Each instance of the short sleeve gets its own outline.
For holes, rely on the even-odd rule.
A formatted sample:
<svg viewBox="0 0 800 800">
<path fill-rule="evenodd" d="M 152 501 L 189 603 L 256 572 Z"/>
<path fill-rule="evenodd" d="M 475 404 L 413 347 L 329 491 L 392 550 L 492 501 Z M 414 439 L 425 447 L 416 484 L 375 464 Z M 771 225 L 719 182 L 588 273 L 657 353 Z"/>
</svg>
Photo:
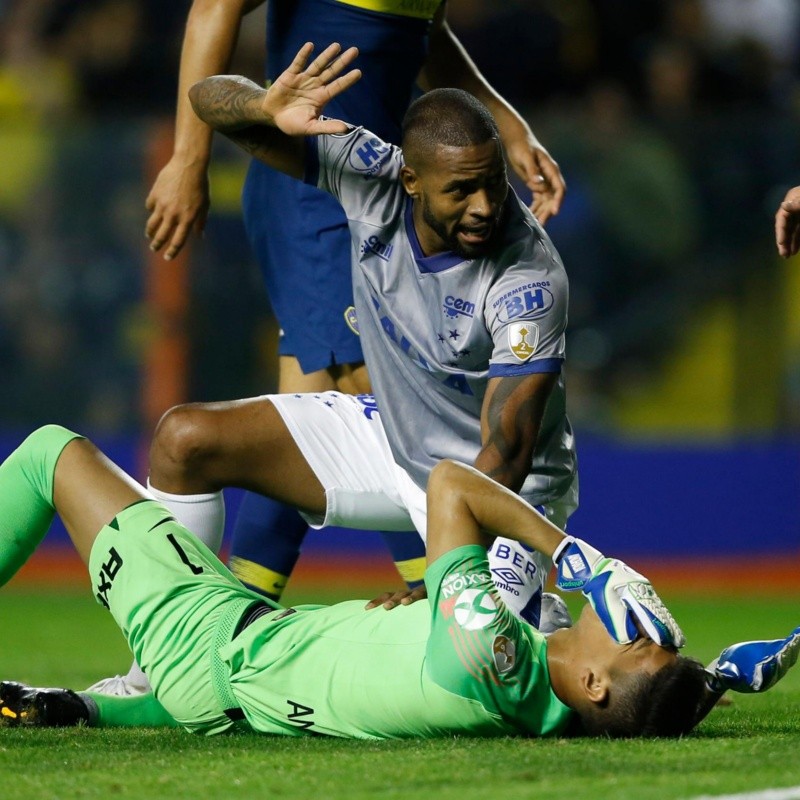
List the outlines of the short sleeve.
<svg viewBox="0 0 800 800">
<path fill-rule="evenodd" d="M 342 134 L 332 134 L 309 137 L 306 141 L 307 152 L 305 182 L 331 194 L 340 202 L 349 220 L 363 218 L 366 211 L 383 203 L 386 195 L 397 191 L 402 155 L 398 148 L 385 142 L 364 128 L 359 127 Z"/>
<path fill-rule="evenodd" d="M 565 337 L 569 297 L 566 275 L 556 253 L 543 240 L 534 240 L 518 261 L 505 270 L 499 280 L 495 282 L 487 298 L 486 311 L 486 323 L 493 340 L 493 350 L 490 360 L 489 377 L 501 377 L 537 373 L 557 373 L 561 371 L 565 355 Z"/>
</svg>

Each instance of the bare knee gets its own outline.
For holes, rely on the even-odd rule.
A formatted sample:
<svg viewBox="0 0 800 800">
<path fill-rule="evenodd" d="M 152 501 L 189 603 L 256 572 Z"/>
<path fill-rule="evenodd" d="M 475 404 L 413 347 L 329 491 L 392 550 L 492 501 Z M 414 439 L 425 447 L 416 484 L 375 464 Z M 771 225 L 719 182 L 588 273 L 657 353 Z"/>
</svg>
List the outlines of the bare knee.
<svg viewBox="0 0 800 800">
<path fill-rule="evenodd" d="M 173 407 L 164 414 L 157 425 L 150 449 L 150 478 L 152 485 L 164 491 L 178 493 L 211 491 L 214 487 L 209 486 L 204 467 L 211 456 L 213 448 L 213 434 L 212 413 L 200 404 L 186 404 Z"/>
</svg>

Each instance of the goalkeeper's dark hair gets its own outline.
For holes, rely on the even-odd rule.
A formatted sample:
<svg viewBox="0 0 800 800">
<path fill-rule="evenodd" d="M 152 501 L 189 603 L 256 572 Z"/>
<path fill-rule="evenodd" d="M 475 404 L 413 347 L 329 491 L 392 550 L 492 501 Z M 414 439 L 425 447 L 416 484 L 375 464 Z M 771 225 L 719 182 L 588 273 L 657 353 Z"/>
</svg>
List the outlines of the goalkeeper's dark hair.
<svg viewBox="0 0 800 800">
<path fill-rule="evenodd" d="M 499 132 L 495 121 L 487 107 L 471 94 L 460 89 L 445 88 L 429 91 L 413 102 L 406 112 L 402 125 L 402 147 L 406 163 L 413 167 L 424 161 L 437 145 L 463 147 L 482 144 L 492 139 L 500 141 Z"/>
<path fill-rule="evenodd" d="M 646 737 L 679 737 L 689 733 L 696 723 L 698 709 L 706 691 L 706 675 L 703 665 L 695 659 L 679 656 L 674 663 L 667 664 L 655 673 L 621 672 L 616 674 L 606 702 L 601 706 L 580 715 L 587 734 L 619 738 Z"/>
</svg>

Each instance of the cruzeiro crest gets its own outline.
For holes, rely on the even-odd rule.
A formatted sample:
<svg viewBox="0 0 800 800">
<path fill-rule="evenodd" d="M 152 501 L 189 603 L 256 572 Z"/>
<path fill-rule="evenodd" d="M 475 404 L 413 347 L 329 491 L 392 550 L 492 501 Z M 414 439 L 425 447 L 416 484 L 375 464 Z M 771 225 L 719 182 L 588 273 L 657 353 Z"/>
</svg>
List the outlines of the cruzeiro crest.
<svg viewBox="0 0 800 800">
<path fill-rule="evenodd" d="M 508 340 L 510 349 L 516 358 L 523 362 L 527 360 L 536 352 L 539 336 L 539 327 L 536 323 L 530 322 L 511 323 L 508 327 Z"/>
<path fill-rule="evenodd" d="M 457 598 L 454 608 L 455 621 L 463 628 L 469 630 L 477 630 L 486 627 L 492 623 L 497 613 L 497 605 L 489 589 L 466 589 Z"/>
</svg>

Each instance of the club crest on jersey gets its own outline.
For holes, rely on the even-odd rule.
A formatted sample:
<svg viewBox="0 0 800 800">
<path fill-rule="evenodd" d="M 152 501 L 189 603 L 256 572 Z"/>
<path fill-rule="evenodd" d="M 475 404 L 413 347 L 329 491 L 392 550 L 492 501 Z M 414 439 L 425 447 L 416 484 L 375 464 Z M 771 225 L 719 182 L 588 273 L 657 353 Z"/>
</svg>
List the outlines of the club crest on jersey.
<svg viewBox="0 0 800 800">
<path fill-rule="evenodd" d="M 508 336 L 509 348 L 517 359 L 522 362 L 526 361 L 536 352 L 539 336 L 539 328 L 537 324 L 532 322 L 521 322 L 519 323 L 512 323 L 508 328 Z"/>
<path fill-rule="evenodd" d="M 362 242 L 360 250 L 363 255 L 370 254 L 376 255 L 383 260 L 388 262 L 395 247 L 391 244 L 381 242 L 377 236 L 373 235 Z"/>
<path fill-rule="evenodd" d="M 356 141 L 349 155 L 350 166 L 356 171 L 368 175 L 375 175 L 390 155 L 391 146 L 376 137 L 368 139 L 364 138 Z"/>
<path fill-rule="evenodd" d="M 498 674 L 503 674 L 509 672 L 514 666 L 516 659 L 516 647 L 514 642 L 506 636 L 499 635 L 494 638 L 492 647 L 495 666 Z"/>
<path fill-rule="evenodd" d="M 355 335 L 360 336 L 357 317 L 355 307 L 350 306 L 345 309 L 343 316 L 348 327 Z"/>
<path fill-rule="evenodd" d="M 467 300 L 448 295 L 445 299 L 443 305 L 443 309 L 445 316 L 454 319 L 460 316 L 473 318 L 475 310 L 475 304 Z"/>
</svg>

